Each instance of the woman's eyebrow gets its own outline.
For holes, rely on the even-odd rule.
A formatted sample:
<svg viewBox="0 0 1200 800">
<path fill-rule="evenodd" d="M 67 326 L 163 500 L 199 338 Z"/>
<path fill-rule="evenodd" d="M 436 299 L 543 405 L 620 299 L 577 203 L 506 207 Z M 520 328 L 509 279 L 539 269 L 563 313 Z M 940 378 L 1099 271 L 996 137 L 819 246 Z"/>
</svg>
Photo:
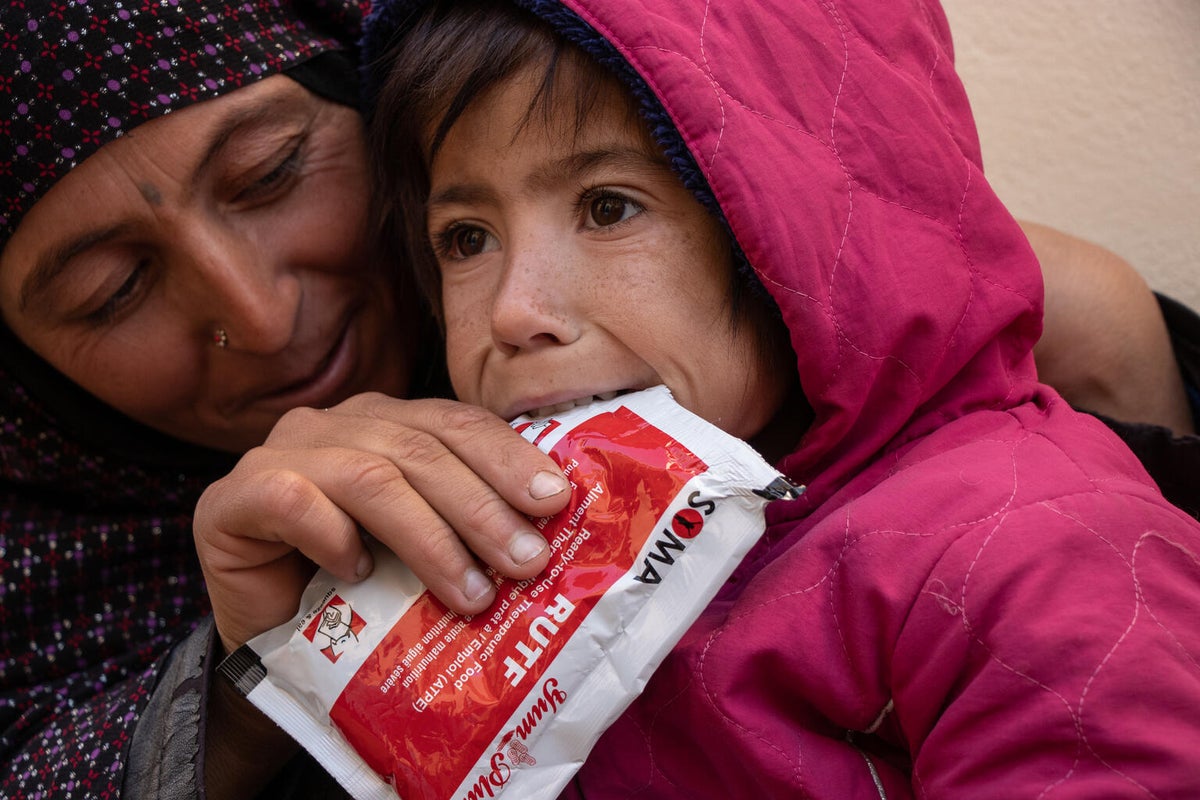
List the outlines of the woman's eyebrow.
<svg viewBox="0 0 1200 800">
<path fill-rule="evenodd" d="M 60 277 L 74 257 L 92 247 L 120 237 L 128 233 L 131 226 L 127 224 L 119 224 L 88 232 L 67 241 L 46 251 L 37 261 L 22 283 L 19 299 L 19 308 L 22 313 L 31 305 Z"/>
<path fill-rule="evenodd" d="M 281 109 L 285 109 L 294 102 L 290 97 L 274 97 L 263 102 L 240 108 L 226 115 L 214 129 L 193 172 L 193 181 L 205 172 L 219 157 L 229 142 L 242 132 L 282 118 Z"/>
</svg>

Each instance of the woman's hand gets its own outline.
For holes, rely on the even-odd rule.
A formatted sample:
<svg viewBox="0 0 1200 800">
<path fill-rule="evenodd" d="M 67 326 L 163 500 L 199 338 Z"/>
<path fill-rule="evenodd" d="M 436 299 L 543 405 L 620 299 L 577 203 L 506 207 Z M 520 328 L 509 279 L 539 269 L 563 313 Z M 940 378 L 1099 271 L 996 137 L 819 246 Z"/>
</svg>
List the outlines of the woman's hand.
<svg viewBox="0 0 1200 800">
<path fill-rule="evenodd" d="M 442 602 L 459 613 L 476 613 L 486 608 L 495 592 L 472 553 L 505 575 L 520 579 L 535 576 L 548 562 L 548 545 L 527 518 L 559 512 L 568 500 L 567 482 L 553 462 L 488 411 L 447 400 L 400 400 L 364 393 L 327 410 L 297 409 L 284 416 L 263 445 L 247 453 L 230 474 L 208 487 L 197 507 L 194 525 L 196 543 L 223 646 L 229 653 L 252 637 L 293 617 L 315 563 L 345 580 L 359 580 L 371 572 L 372 562 L 361 537 L 364 531 L 392 549 Z"/>
</svg>

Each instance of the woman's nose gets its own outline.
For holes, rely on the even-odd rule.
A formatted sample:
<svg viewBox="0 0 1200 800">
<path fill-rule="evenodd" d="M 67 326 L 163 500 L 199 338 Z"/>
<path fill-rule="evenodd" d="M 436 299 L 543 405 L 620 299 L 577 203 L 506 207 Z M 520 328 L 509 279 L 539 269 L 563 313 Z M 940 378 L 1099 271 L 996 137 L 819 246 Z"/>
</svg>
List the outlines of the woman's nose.
<svg viewBox="0 0 1200 800">
<path fill-rule="evenodd" d="M 190 269 L 197 290 L 191 301 L 198 305 L 194 310 L 204 317 L 206 330 L 217 330 L 223 332 L 224 348 L 267 355 L 280 352 L 291 343 L 296 332 L 302 295 L 299 277 L 286 269 L 275 257 L 260 252 L 250 243 L 229 237 L 213 237 L 198 248 Z"/>
<path fill-rule="evenodd" d="M 574 303 L 579 276 L 564 252 L 548 243 L 527 240 L 505 249 L 505 271 L 497 286 L 491 308 L 491 327 L 493 340 L 501 350 L 511 355 L 519 351 L 572 343 L 580 336 L 580 327 Z"/>
</svg>

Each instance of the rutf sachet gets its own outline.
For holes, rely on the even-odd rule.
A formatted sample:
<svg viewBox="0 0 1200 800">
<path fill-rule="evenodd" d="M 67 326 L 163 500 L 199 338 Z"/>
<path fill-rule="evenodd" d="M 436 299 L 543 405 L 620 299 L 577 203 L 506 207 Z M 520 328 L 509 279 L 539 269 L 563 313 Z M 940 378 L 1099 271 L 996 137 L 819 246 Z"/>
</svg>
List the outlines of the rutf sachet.
<svg viewBox="0 0 1200 800">
<path fill-rule="evenodd" d="M 799 491 L 746 444 L 677 405 L 665 387 L 656 387 L 539 419 L 519 418 L 513 428 L 553 457 L 571 482 L 572 500 L 561 513 L 535 521 L 552 549 L 547 569 L 532 579 L 517 581 L 492 574 L 498 595 L 489 609 L 471 617 L 451 613 L 385 548 L 374 546 L 376 569 L 366 581 L 350 585 L 321 570 L 308 586 L 295 619 L 253 639 L 220 666 L 252 702 L 304 746 L 357 800 L 465 800 L 501 796 L 534 800 L 554 798 L 581 765 L 596 740 L 639 693 L 655 669 L 762 534 L 767 502 L 798 497 Z"/>
</svg>

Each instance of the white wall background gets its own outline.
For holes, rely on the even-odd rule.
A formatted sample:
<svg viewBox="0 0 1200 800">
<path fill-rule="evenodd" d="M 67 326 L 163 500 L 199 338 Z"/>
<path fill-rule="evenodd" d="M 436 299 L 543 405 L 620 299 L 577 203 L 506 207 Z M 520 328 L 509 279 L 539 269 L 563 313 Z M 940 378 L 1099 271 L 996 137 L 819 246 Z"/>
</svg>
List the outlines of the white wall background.
<svg viewBox="0 0 1200 800">
<path fill-rule="evenodd" d="M 971 98 L 982 142 L 985 172 L 998 193 L 1017 217 L 1047 224 L 1106 246 L 1131 262 L 1151 284 L 1200 310 L 1200 0 L 942 0 L 954 35 L 957 67 Z"/>
</svg>

